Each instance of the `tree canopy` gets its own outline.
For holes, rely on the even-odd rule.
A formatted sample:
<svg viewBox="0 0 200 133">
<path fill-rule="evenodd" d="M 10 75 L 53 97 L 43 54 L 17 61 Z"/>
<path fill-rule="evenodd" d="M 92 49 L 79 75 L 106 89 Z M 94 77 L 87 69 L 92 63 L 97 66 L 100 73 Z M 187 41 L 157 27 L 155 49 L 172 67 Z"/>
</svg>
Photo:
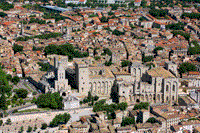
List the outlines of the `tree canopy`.
<svg viewBox="0 0 200 133">
<path fill-rule="evenodd" d="M 191 19 L 196 19 L 200 20 L 200 13 L 183 13 L 181 16 L 181 18 L 186 18 L 187 17 Z"/>
<path fill-rule="evenodd" d="M 13 46 L 14 53 L 18 53 L 17 52 L 23 51 L 23 46 L 22 46 L 15 44 Z"/>
<path fill-rule="evenodd" d="M 131 61 L 127 60 L 123 60 L 121 63 L 122 68 L 123 67 L 129 66 L 133 63 Z"/>
<path fill-rule="evenodd" d="M 26 98 L 28 94 L 28 91 L 26 89 L 20 88 L 21 89 L 16 89 L 15 91 L 16 93 L 19 98 Z"/>
<path fill-rule="evenodd" d="M 166 26 L 166 29 L 175 30 L 184 30 L 184 28 L 185 24 L 180 22 L 179 23 L 175 23 L 169 24 Z"/>
<path fill-rule="evenodd" d="M 197 41 L 193 41 L 190 43 L 194 45 L 194 47 L 192 47 L 190 46 L 188 50 L 188 54 L 193 55 L 200 54 L 200 46 Z"/>
<path fill-rule="evenodd" d="M 133 109 L 134 110 L 139 110 L 144 109 L 148 110 L 149 104 L 148 102 L 142 102 L 138 104 L 135 104 L 135 105 Z"/>
<path fill-rule="evenodd" d="M 5 11 L 9 10 L 15 7 L 13 6 L 15 5 L 11 4 L 7 3 L 9 2 L 0 2 L 0 8 Z"/>
<path fill-rule="evenodd" d="M 167 11 L 165 10 L 156 9 L 153 9 L 149 10 L 149 13 L 153 16 L 157 18 L 165 17 L 167 15 Z"/>
<path fill-rule="evenodd" d="M 180 63 L 179 69 L 178 69 L 181 74 L 184 73 L 191 71 L 196 71 L 196 66 L 195 65 L 191 63 L 186 62 L 181 64 Z"/>
<path fill-rule="evenodd" d="M 50 107 L 48 108 L 55 109 L 62 109 L 63 107 L 63 103 L 62 101 L 63 99 L 57 91 L 56 93 L 52 93 L 52 94 L 50 93 L 42 94 L 37 98 L 36 105 L 37 103 L 38 107 L 43 108 Z"/>
<path fill-rule="evenodd" d="M 150 117 L 147 121 L 147 123 L 152 123 L 152 124 L 157 122 L 156 118 L 152 117 Z"/>
<path fill-rule="evenodd" d="M 0 17 L 4 17 L 8 15 L 7 14 L 3 12 L 0 12 Z"/>
<path fill-rule="evenodd" d="M 130 124 L 135 124 L 135 117 L 126 117 L 122 119 L 122 121 L 121 126 L 132 125 Z"/>
<path fill-rule="evenodd" d="M 81 58 L 86 57 L 89 55 L 87 54 L 89 53 L 85 52 L 82 53 L 78 51 L 80 50 L 75 49 L 75 47 L 71 44 L 66 44 L 62 45 L 58 45 L 60 46 L 56 45 L 52 45 L 46 46 L 44 50 L 45 54 L 49 55 L 50 54 L 66 55 L 70 58 L 68 59 L 73 59 L 74 57 L 77 58 Z"/>
<path fill-rule="evenodd" d="M 59 125 L 60 124 L 66 124 L 69 120 L 71 118 L 70 114 L 66 113 L 62 114 L 56 115 L 50 123 L 50 127 L 55 127 Z"/>
</svg>

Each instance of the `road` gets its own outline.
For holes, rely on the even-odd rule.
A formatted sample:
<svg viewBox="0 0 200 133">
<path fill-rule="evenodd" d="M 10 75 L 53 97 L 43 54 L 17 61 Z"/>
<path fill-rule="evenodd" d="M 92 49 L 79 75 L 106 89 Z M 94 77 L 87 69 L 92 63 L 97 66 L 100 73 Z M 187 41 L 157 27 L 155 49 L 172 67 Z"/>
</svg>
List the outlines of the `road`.
<svg viewBox="0 0 200 133">
<path fill-rule="evenodd" d="M 72 122 L 79 120 L 79 117 L 85 115 L 90 115 L 95 113 L 92 110 L 92 108 L 85 108 L 83 109 L 71 109 L 63 111 L 48 112 L 42 113 L 29 114 L 23 115 L 11 115 L 7 117 L 2 118 L 3 122 L 7 122 L 6 121 L 9 117 L 13 123 L 14 122 L 26 120 L 40 118 L 44 120 L 45 122 L 49 124 L 50 122 L 56 115 L 65 113 L 69 113 L 71 116 L 71 118 L 68 124 L 70 124 Z M 73 112 L 76 111 L 76 113 Z"/>
</svg>

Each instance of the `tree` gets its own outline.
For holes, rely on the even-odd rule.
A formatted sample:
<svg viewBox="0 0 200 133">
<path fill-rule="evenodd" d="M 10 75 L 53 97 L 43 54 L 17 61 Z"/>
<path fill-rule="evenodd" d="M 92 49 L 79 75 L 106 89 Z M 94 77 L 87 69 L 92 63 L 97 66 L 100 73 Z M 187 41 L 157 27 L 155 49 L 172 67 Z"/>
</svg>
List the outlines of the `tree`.
<svg viewBox="0 0 200 133">
<path fill-rule="evenodd" d="M 135 124 L 135 117 L 126 117 L 122 119 L 122 121 L 121 126 L 132 125 L 130 124 Z"/>
<path fill-rule="evenodd" d="M 102 58 L 99 56 L 95 56 L 94 59 L 96 60 L 100 60 Z"/>
<path fill-rule="evenodd" d="M 128 60 L 123 60 L 121 63 L 122 68 L 123 67 L 129 66 L 133 63 Z"/>
<path fill-rule="evenodd" d="M 6 98 L 4 94 L 2 94 L 2 96 L 0 98 L 0 107 L 1 109 L 6 110 L 7 109 Z"/>
<path fill-rule="evenodd" d="M 37 99 L 37 100 L 36 104 L 39 106 L 37 107 L 43 108 L 50 107 L 48 108 L 57 109 L 61 109 L 63 108 L 63 104 L 62 100 L 63 100 L 59 93 L 57 92 L 55 93 L 50 94 L 52 93 L 41 94 Z"/>
<path fill-rule="evenodd" d="M 35 124 L 33 131 L 36 131 L 37 129 L 37 125 Z"/>
<path fill-rule="evenodd" d="M 3 12 L 0 12 L 0 17 L 5 18 L 3 17 L 7 16 L 7 14 Z"/>
<path fill-rule="evenodd" d="M 21 98 L 20 97 L 19 103 L 21 106 L 24 102 L 25 101 Z"/>
<path fill-rule="evenodd" d="M 149 104 L 148 102 L 142 102 L 138 104 L 135 104 L 135 105 L 133 109 L 134 110 L 139 110 L 144 109 L 148 110 Z"/>
<path fill-rule="evenodd" d="M 157 122 L 156 118 L 152 117 L 150 117 L 147 121 L 147 123 L 152 123 L 152 124 Z"/>
<path fill-rule="evenodd" d="M 7 125 L 10 125 L 12 123 L 10 118 L 8 118 L 6 122 Z"/>
<path fill-rule="evenodd" d="M 143 56 L 142 61 L 144 62 L 148 62 L 152 61 L 154 57 L 152 56 Z"/>
<path fill-rule="evenodd" d="M 157 51 L 165 49 L 164 48 L 159 46 L 155 48 L 154 47 L 153 53 L 157 54 Z"/>
<path fill-rule="evenodd" d="M 119 106 L 120 110 L 125 111 L 127 109 L 128 105 L 126 102 L 121 102 L 123 103 L 119 103 Z"/>
<path fill-rule="evenodd" d="M 144 8 L 148 7 L 147 6 L 147 1 L 146 0 L 142 0 L 141 2 L 141 6 Z"/>
<path fill-rule="evenodd" d="M 7 80 L 10 81 L 12 80 L 12 76 L 9 74 L 7 74 Z"/>
<path fill-rule="evenodd" d="M 105 64 L 105 66 L 111 66 L 113 63 L 110 61 L 106 61 Z"/>
<path fill-rule="evenodd" d="M 62 114 L 56 115 L 50 123 L 50 127 L 55 127 L 59 125 L 60 124 L 66 124 L 69 120 L 71 118 L 70 114 L 66 113 Z"/>
<path fill-rule="evenodd" d="M 13 46 L 14 53 L 18 53 L 17 52 L 23 51 L 23 46 L 22 46 L 15 44 Z"/>
<path fill-rule="evenodd" d="M 94 101 L 96 101 L 100 98 L 98 96 L 94 96 Z"/>
<path fill-rule="evenodd" d="M 31 102 L 32 103 L 36 103 L 37 101 L 37 100 L 34 96 Z"/>
<path fill-rule="evenodd" d="M 20 88 L 21 89 L 17 89 L 16 92 L 17 96 L 20 98 L 26 98 L 28 94 L 28 91 L 26 89 Z"/>
<path fill-rule="evenodd" d="M 27 132 L 31 132 L 32 131 L 32 127 L 28 126 Z"/>
<path fill-rule="evenodd" d="M 46 123 L 42 123 L 41 130 L 42 128 L 42 130 L 47 128 L 47 124 Z"/>
<path fill-rule="evenodd" d="M 22 125 L 20 128 L 20 131 L 18 132 L 22 133 L 24 131 L 24 127 Z"/>
<path fill-rule="evenodd" d="M 3 122 L 4 121 L 0 119 L 0 126 L 2 126 Z"/>
<path fill-rule="evenodd" d="M 196 66 L 194 64 L 190 63 L 186 63 L 188 62 L 180 64 L 179 69 L 178 69 L 180 73 L 180 74 L 185 73 L 191 71 L 196 71 Z"/>
<path fill-rule="evenodd" d="M 21 80 L 20 79 L 18 76 L 14 76 L 12 79 L 12 83 L 16 84 L 14 85 L 19 84 L 17 83 Z"/>
</svg>

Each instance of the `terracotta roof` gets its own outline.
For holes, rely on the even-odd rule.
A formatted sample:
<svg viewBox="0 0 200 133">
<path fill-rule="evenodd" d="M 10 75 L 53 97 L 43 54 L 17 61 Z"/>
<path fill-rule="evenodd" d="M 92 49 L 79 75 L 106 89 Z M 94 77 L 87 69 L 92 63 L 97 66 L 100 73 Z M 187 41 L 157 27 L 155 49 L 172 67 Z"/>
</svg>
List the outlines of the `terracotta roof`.
<svg viewBox="0 0 200 133">
<path fill-rule="evenodd" d="M 159 67 L 152 69 L 146 72 L 153 77 L 157 77 L 170 78 L 175 78 L 175 76 L 173 74 L 162 67 Z"/>
</svg>

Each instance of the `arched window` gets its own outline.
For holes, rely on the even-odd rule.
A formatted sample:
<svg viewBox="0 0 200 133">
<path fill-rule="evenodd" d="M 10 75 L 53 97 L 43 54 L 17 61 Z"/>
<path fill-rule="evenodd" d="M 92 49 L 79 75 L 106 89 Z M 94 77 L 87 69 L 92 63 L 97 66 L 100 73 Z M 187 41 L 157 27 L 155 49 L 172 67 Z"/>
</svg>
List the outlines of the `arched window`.
<svg viewBox="0 0 200 133">
<path fill-rule="evenodd" d="M 173 85 L 173 91 L 175 91 L 175 85 Z"/>
<path fill-rule="evenodd" d="M 168 101 L 169 100 L 168 95 L 166 99 Z"/>
<path fill-rule="evenodd" d="M 169 85 L 166 85 L 166 90 L 168 93 L 169 87 Z"/>
<path fill-rule="evenodd" d="M 172 100 L 174 100 L 174 96 L 172 96 Z"/>
</svg>

